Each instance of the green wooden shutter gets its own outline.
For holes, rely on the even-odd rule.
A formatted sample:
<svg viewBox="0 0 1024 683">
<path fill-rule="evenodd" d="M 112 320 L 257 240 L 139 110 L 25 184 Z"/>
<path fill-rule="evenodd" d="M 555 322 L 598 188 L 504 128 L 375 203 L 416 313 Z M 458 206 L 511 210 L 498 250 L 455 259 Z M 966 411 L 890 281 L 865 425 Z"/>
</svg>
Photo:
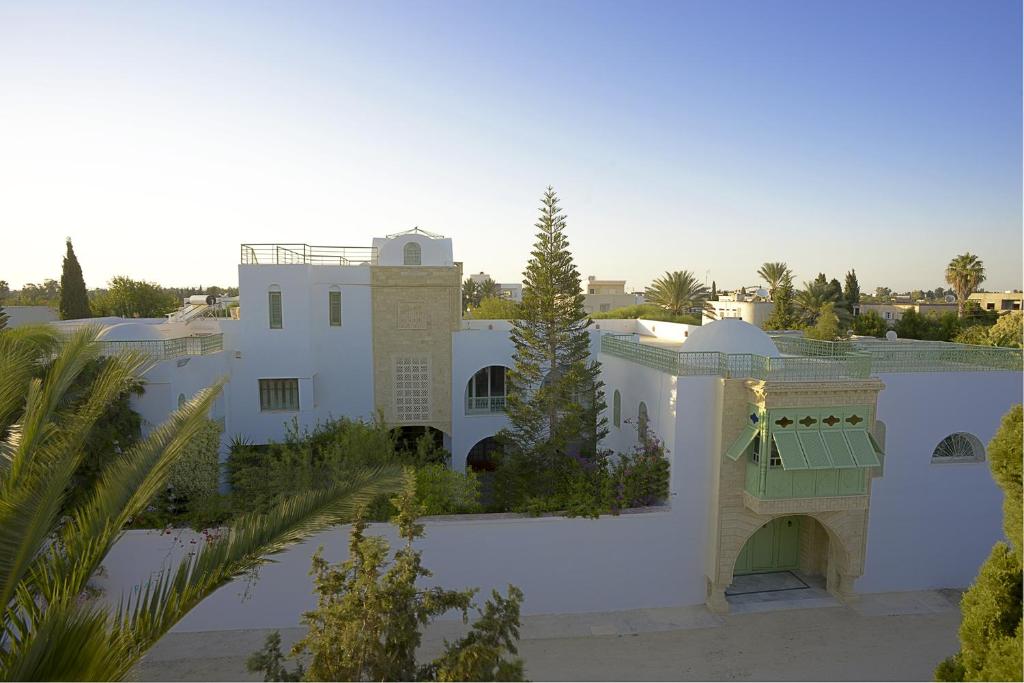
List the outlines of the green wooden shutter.
<svg viewBox="0 0 1024 683">
<path fill-rule="evenodd" d="M 271 329 L 281 329 L 283 326 L 283 314 L 282 307 L 281 292 L 271 291 L 268 295 L 269 321 L 269 325 Z"/>
</svg>

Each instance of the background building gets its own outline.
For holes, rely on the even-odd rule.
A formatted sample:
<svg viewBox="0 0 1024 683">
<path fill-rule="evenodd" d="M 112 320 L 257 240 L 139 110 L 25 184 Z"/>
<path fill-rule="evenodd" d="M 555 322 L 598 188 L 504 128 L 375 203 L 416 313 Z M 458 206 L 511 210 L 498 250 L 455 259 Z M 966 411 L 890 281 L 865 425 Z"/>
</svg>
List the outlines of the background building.
<svg viewBox="0 0 1024 683">
<path fill-rule="evenodd" d="M 619 308 L 643 303 L 644 299 L 642 294 L 636 293 L 625 293 L 626 280 L 599 280 L 591 274 L 584 285 L 584 311 L 588 313 L 605 312 Z"/>
</svg>

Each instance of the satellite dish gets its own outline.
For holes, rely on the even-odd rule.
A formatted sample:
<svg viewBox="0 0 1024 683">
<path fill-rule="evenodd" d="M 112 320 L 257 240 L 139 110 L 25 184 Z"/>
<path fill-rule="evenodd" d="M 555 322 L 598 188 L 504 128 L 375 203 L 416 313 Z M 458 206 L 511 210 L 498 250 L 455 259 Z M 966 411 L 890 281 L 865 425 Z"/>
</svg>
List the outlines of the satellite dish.
<svg viewBox="0 0 1024 683">
<path fill-rule="evenodd" d="M 885 337 L 887 341 L 893 341 L 897 340 L 898 336 L 895 330 L 890 330 L 886 332 Z"/>
<path fill-rule="evenodd" d="M 956 302 L 956 296 L 951 294 L 946 294 L 944 298 L 945 302 L 951 304 Z"/>
<path fill-rule="evenodd" d="M 757 289 L 755 295 L 764 298 L 768 297 L 770 293 L 767 289 L 763 288 L 758 288 L 760 289 Z"/>
</svg>

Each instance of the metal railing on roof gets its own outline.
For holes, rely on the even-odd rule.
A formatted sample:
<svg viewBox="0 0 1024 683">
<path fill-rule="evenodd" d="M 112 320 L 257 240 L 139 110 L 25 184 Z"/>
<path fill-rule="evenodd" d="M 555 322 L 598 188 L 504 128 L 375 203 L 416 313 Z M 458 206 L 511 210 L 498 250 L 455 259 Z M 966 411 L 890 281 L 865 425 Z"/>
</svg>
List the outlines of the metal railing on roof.
<svg viewBox="0 0 1024 683">
<path fill-rule="evenodd" d="M 345 266 L 364 265 L 376 265 L 378 258 L 377 247 L 322 246 L 302 244 L 241 244 L 241 264 L 250 264 L 288 265 L 292 264 Z"/>
<path fill-rule="evenodd" d="M 772 337 L 783 356 L 770 357 L 753 354 L 727 354 L 715 352 L 685 352 L 643 344 L 637 335 L 604 334 L 601 339 L 601 352 L 626 359 L 676 376 L 713 376 L 788 381 L 815 381 L 867 378 L 873 373 L 1024 371 L 1024 357 L 1021 349 L 976 346 L 941 342 L 899 342 L 848 340 L 829 342 L 784 335 Z"/>
<path fill-rule="evenodd" d="M 101 355 L 109 356 L 128 351 L 135 351 L 140 352 L 156 360 L 164 360 L 188 356 L 209 355 L 223 351 L 223 333 L 210 334 L 157 340 L 99 341 Z"/>
</svg>

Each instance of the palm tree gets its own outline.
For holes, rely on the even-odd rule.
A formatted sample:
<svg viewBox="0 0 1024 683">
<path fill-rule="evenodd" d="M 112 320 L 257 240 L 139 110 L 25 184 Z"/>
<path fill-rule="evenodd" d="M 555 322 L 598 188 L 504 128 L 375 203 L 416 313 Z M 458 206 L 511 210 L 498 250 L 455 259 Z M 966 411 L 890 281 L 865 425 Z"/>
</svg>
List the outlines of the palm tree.
<svg viewBox="0 0 1024 683">
<path fill-rule="evenodd" d="M 782 262 L 765 262 L 757 272 L 758 276 L 768 285 L 769 297 L 774 300 L 777 289 L 786 279 L 792 277 L 792 272 L 786 263 Z"/>
<path fill-rule="evenodd" d="M 963 318 L 967 299 L 985 279 L 985 272 L 983 263 L 977 256 L 968 252 L 957 256 L 948 264 L 945 274 L 946 282 L 950 284 L 957 298 L 958 306 L 958 317 Z"/>
<path fill-rule="evenodd" d="M 477 286 L 478 296 L 480 300 L 487 298 L 499 298 L 501 293 L 501 289 L 498 283 L 489 277 Z"/>
<path fill-rule="evenodd" d="M 646 301 L 657 305 L 675 315 L 681 315 L 694 308 L 703 308 L 708 301 L 709 293 L 706 287 L 700 283 L 690 271 L 682 271 L 666 272 L 665 276 L 657 279 L 646 289 L 645 294 Z"/>
<path fill-rule="evenodd" d="M 805 281 L 803 289 L 796 292 L 794 303 L 801 320 L 806 324 L 813 324 L 817 319 L 823 306 L 828 303 L 836 303 L 835 294 L 828 282 Z"/>
<path fill-rule="evenodd" d="M 134 447 L 108 463 L 90 489 L 71 502 L 65 495 L 83 455 L 80 447 L 93 424 L 117 396 L 130 387 L 149 364 L 144 356 L 131 352 L 111 357 L 92 381 L 83 403 L 71 411 L 65 393 L 98 355 L 95 329 L 84 329 L 61 341 L 47 328 L 23 328 L 0 332 L 0 610 L 0 680 L 121 680 L 152 645 L 199 602 L 233 578 L 264 563 L 267 557 L 333 524 L 349 519 L 358 507 L 400 486 L 400 473 L 387 469 L 363 471 L 341 486 L 291 497 L 268 513 L 241 515 L 224 533 L 173 568 L 165 568 L 138 594 L 125 597 L 115 611 L 80 601 L 87 584 L 128 523 L 165 487 L 171 467 L 203 424 L 222 383 L 201 391 Z"/>
</svg>

